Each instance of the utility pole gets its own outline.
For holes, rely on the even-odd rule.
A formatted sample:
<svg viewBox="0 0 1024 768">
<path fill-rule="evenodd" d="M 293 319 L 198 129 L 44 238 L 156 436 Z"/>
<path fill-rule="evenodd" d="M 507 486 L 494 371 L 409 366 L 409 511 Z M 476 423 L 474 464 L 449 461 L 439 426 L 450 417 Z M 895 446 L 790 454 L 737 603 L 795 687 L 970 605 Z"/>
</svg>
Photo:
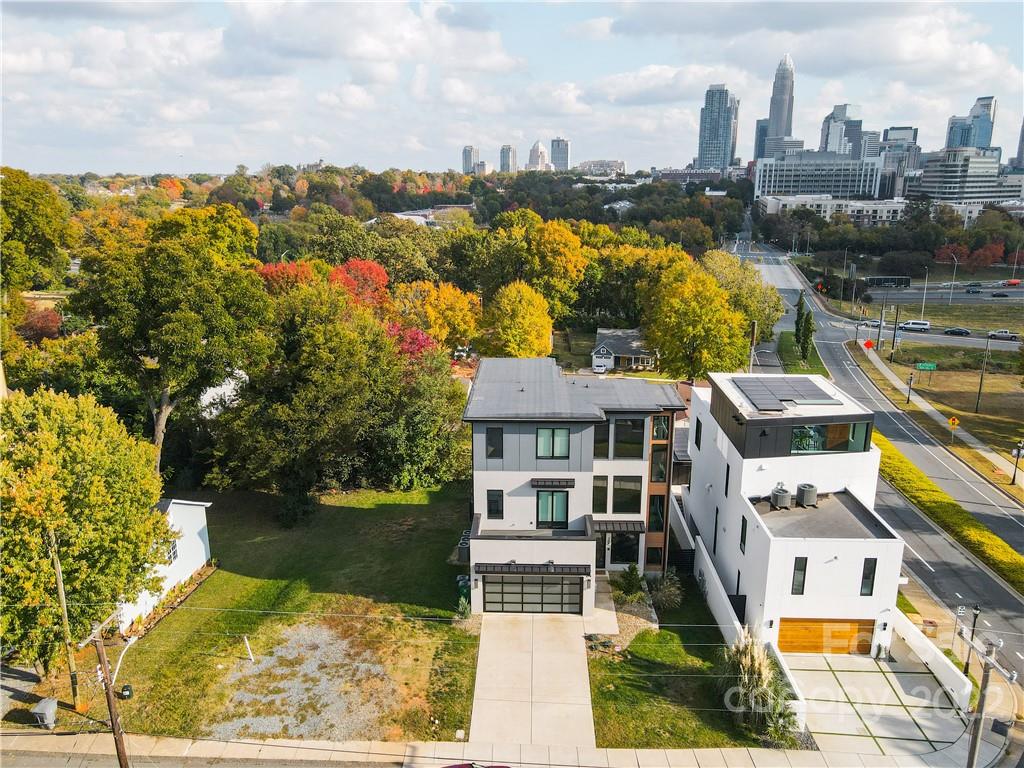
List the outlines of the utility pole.
<svg viewBox="0 0 1024 768">
<path fill-rule="evenodd" d="M 958 260 L 954 254 L 950 254 L 954 261 L 954 268 L 953 272 L 952 281 L 950 285 L 949 298 L 947 304 L 951 306 L 953 291 L 955 284 L 955 280 L 956 272 L 958 264 Z"/>
<path fill-rule="evenodd" d="M 82 711 L 82 703 L 80 697 L 75 651 L 71 637 L 61 563 L 58 554 L 55 534 L 51 527 L 48 531 L 48 540 L 50 552 L 55 572 L 58 600 L 61 613 L 62 631 L 70 677 L 73 705 L 76 711 Z"/>
<path fill-rule="evenodd" d="M 90 641 L 94 642 L 99 663 L 97 669 L 100 681 L 104 689 L 110 720 L 110 728 L 114 739 L 119 768 L 129 768 L 128 759 L 115 696 L 102 635 L 104 627 L 117 615 L 116 611 L 102 623 L 94 623 L 92 635 L 82 642 L 82 646 Z"/>
<path fill-rule="evenodd" d="M 925 267 L 926 273 L 924 287 L 924 291 L 922 299 L 921 313 L 920 318 L 923 322 L 924 317 L 926 297 L 927 297 L 928 282 L 929 272 L 928 267 Z"/>
<path fill-rule="evenodd" d="M 891 363 L 893 362 L 897 340 L 899 319 L 901 305 L 897 304 L 893 330 L 889 361 Z"/>
<path fill-rule="evenodd" d="M 758 330 L 757 321 L 751 321 L 750 344 L 750 352 L 748 368 L 748 373 L 752 373 L 752 370 L 755 358 L 756 347 L 758 335 Z"/>
<path fill-rule="evenodd" d="M 844 250 L 844 255 L 843 270 L 841 274 L 840 298 L 840 310 L 842 311 L 843 307 L 846 272 L 848 250 L 847 246 Z"/>
<path fill-rule="evenodd" d="M 994 659 L 995 647 L 993 643 L 988 643 L 985 655 L 983 659 L 983 671 L 977 708 L 972 725 L 968 751 L 968 768 L 976 768 L 978 757 L 980 749 L 981 735 L 984 719 L 984 714 L 991 671 Z"/>
<path fill-rule="evenodd" d="M 986 341 L 986 345 L 981 372 L 978 391 L 974 413 L 979 413 L 982 390 L 987 365 L 987 361 L 989 357 L 989 353 L 991 338 L 990 336 Z"/>
</svg>

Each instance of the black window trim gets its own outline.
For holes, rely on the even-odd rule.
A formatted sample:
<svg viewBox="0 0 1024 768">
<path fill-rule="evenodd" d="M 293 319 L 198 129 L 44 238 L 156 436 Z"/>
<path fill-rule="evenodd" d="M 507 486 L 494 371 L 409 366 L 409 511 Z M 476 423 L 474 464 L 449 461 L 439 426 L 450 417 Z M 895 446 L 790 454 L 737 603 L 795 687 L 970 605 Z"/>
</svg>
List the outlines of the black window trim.
<svg viewBox="0 0 1024 768">
<path fill-rule="evenodd" d="M 719 524 L 719 515 L 720 511 L 717 506 L 715 510 L 712 550 L 713 555 L 717 554 L 717 547 Z"/>
<path fill-rule="evenodd" d="M 877 557 L 868 557 L 864 559 L 860 589 L 860 596 L 865 597 L 873 596 L 877 570 Z"/>
<path fill-rule="evenodd" d="M 794 557 L 794 562 L 791 583 L 791 595 L 797 595 L 801 596 L 805 594 L 806 584 L 807 563 L 808 557 Z M 797 578 L 800 574 L 799 591 L 797 587 Z"/>
<path fill-rule="evenodd" d="M 504 520 L 503 512 L 504 508 L 504 494 L 502 490 L 498 489 L 487 489 L 487 505 L 486 516 L 488 520 Z M 492 501 L 497 498 L 497 505 L 498 509 L 496 514 L 492 512 Z"/>
<path fill-rule="evenodd" d="M 745 554 L 747 533 L 748 524 L 745 515 L 741 516 L 740 539 L 740 552 Z"/>
<path fill-rule="evenodd" d="M 569 443 L 571 437 L 569 427 L 537 427 L 535 434 L 535 458 L 540 459 L 545 459 L 564 460 L 569 458 Z M 542 455 L 540 452 L 539 433 L 543 430 L 551 432 L 551 455 Z M 566 432 L 566 452 L 564 456 L 555 454 L 555 434 L 558 430 Z"/>
<path fill-rule="evenodd" d="M 535 511 L 535 516 L 536 528 L 539 530 L 563 530 L 568 529 L 568 520 L 569 516 L 568 509 L 568 491 L 560 490 L 538 490 L 536 494 Z M 564 494 L 566 498 L 566 520 L 557 522 L 553 521 L 542 523 L 539 518 L 540 498 L 543 493 L 551 494 L 552 498 L 556 494 Z"/>
<path fill-rule="evenodd" d="M 503 459 L 503 427 L 487 426 L 485 436 L 485 458 L 490 459 Z M 491 437 L 492 433 L 497 433 L 498 437 L 495 454 L 491 453 L 492 446 L 491 443 Z"/>
<path fill-rule="evenodd" d="M 695 417 L 695 424 L 694 441 L 696 449 L 700 450 L 701 446 L 702 428 L 702 424 L 700 419 Z"/>
</svg>

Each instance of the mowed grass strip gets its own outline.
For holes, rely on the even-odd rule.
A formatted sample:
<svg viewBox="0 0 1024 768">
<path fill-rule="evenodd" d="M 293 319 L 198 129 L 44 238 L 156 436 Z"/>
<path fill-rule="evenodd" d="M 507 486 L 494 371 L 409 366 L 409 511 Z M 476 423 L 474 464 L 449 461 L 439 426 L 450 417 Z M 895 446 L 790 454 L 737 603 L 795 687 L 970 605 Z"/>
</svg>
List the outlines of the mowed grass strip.
<svg viewBox="0 0 1024 768">
<path fill-rule="evenodd" d="M 802 360 L 794 331 L 784 331 L 779 334 L 778 351 L 781 362 L 786 373 L 797 374 L 819 374 L 829 378 L 829 372 L 822 362 L 816 348 L 812 342 L 807 361 Z"/>
<path fill-rule="evenodd" d="M 1024 557 L 998 536 L 978 521 L 897 450 L 898 449 L 886 438 L 875 430 L 872 439 L 882 452 L 880 474 L 932 520 L 1011 585 L 1018 592 L 1024 594 Z"/>
<path fill-rule="evenodd" d="M 713 674 L 714 662 L 723 640 L 694 578 L 683 578 L 684 598 L 681 608 L 660 613 L 663 624 L 683 626 L 641 631 L 622 654 L 591 653 L 589 661 L 592 700 L 597 746 L 610 748 L 705 748 L 759 746 L 756 738 L 741 728 L 725 708 Z"/>
</svg>

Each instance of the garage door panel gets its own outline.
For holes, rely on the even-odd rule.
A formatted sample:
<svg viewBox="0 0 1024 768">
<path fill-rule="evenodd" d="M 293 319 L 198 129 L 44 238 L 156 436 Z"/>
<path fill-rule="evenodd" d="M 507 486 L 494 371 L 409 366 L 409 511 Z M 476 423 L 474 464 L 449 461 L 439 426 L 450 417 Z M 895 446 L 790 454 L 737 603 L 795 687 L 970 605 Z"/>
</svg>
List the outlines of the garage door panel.
<svg viewBox="0 0 1024 768">
<path fill-rule="evenodd" d="M 582 579 L 578 577 L 547 576 L 485 575 L 483 579 L 484 597 L 484 610 L 488 612 L 523 613 L 564 613 L 581 614 Z"/>
<path fill-rule="evenodd" d="M 870 653 L 874 624 L 872 620 L 830 619 L 800 619 L 784 618 L 780 620 L 778 647 L 781 651 L 795 653 Z"/>
</svg>

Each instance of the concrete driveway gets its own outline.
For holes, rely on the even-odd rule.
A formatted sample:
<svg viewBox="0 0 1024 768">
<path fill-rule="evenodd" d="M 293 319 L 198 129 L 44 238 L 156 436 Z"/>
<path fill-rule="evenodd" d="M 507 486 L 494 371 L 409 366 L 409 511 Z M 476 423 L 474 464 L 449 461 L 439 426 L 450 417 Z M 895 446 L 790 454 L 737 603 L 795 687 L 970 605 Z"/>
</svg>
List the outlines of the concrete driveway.
<svg viewBox="0 0 1024 768">
<path fill-rule="evenodd" d="M 966 723 L 931 672 L 905 645 L 895 643 L 892 652 L 896 661 L 878 661 L 866 656 L 848 655 L 784 654 L 785 658 L 807 702 L 807 725 L 821 751 L 854 752 L 864 755 L 895 755 L 922 754 L 946 748 L 964 733 Z"/>
<path fill-rule="evenodd" d="M 595 743 L 583 618 L 578 616 L 517 614 L 485 614 L 482 623 L 470 734 L 470 741 L 503 744 L 594 747 Z"/>
</svg>

